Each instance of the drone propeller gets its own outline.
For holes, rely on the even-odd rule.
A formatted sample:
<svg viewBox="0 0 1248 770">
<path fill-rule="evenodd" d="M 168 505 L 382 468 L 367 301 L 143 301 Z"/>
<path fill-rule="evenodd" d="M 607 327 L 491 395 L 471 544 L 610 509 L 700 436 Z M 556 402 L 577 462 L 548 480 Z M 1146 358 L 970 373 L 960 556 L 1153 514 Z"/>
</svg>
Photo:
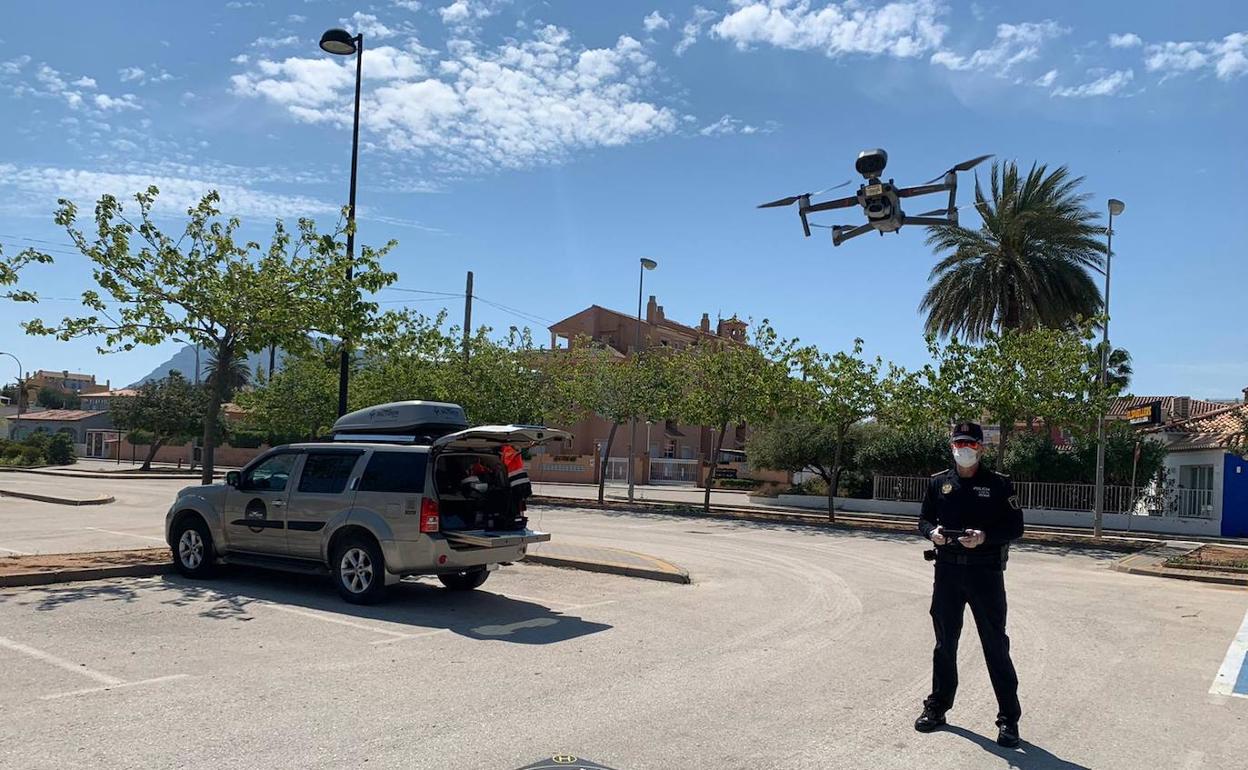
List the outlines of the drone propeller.
<svg viewBox="0 0 1248 770">
<path fill-rule="evenodd" d="M 973 168 L 986 159 L 993 157 L 993 154 L 986 154 L 957 164 L 924 184 L 932 184 L 942 179 L 949 173 L 960 171 L 967 171 Z"/>
<path fill-rule="evenodd" d="M 941 208 L 919 214 L 915 216 L 921 217 L 936 216 L 936 215 L 945 214 L 948 212 L 948 208 Z"/>
<path fill-rule="evenodd" d="M 852 180 L 848 180 L 840 184 L 825 188 L 816 192 L 809 193 L 787 197 L 759 205 L 758 208 L 783 207 L 791 205 L 804 197 L 809 197 L 821 195 L 827 192 L 844 187 L 852 183 Z"/>
</svg>

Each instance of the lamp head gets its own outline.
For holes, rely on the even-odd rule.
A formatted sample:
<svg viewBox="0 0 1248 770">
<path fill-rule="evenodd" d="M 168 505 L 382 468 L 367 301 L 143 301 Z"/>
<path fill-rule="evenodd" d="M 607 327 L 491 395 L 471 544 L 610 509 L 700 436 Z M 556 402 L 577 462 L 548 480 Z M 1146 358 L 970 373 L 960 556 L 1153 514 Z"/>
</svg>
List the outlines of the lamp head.
<svg viewBox="0 0 1248 770">
<path fill-rule="evenodd" d="M 324 33 L 319 44 L 321 49 L 331 54 L 338 55 L 350 55 L 356 53 L 357 49 L 356 38 L 346 31 L 340 28 L 331 28 Z"/>
</svg>

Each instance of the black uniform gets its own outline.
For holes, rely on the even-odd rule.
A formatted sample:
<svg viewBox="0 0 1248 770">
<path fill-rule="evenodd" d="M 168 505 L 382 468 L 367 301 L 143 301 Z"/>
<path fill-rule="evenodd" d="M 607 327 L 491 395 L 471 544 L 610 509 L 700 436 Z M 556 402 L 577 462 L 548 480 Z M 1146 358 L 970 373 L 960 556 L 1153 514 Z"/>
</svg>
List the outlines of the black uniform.
<svg viewBox="0 0 1248 770">
<path fill-rule="evenodd" d="M 1009 654 L 1009 641 L 1006 631 L 1007 604 L 1003 576 L 1008 553 L 1008 543 L 1023 534 L 1023 515 L 1009 477 L 979 467 L 973 477 L 961 478 L 954 469 L 933 475 L 923 502 L 919 529 L 928 539 L 935 527 L 983 530 L 986 542 L 971 550 L 954 541 L 937 549 L 931 610 L 936 640 L 933 658 L 933 688 L 924 704 L 943 713 L 953 705 L 957 687 L 957 652 L 966 604 L 970 604 L 999 708 L 997 723 L 1016 725 L 1022 711 L 1017 696 L 1017 676 Z"/>
</svg>

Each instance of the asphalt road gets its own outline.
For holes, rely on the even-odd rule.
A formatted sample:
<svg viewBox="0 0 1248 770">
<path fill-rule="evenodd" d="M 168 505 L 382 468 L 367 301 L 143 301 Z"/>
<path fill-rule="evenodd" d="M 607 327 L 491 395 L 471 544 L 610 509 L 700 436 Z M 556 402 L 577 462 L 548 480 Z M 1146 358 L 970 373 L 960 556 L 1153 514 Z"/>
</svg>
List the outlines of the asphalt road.
<svg viewBox="0 0 1248 770">
<path fill-rule="evenodd" d="M 151 577 L 0 592 L 0 766 L 40 767 L 223 766 L 332 767 L 363 764 L 412 768 L 517 768 L 563 751 L 616 768 L 1230 768 L 1248 756 L 1248 699 L 1209 695 L 1210 686 L 1248 607 L 1248 591 L 1113 573 L 1106 566 L 1115 555 L 1018 547 L 1010 563 L 1011 637 L 1022 684 L 1024 749 L 1010 752 L 992 744 L 995 707 L 970 618 L 962 643 L 962 688 L 947 731 L 921 736 L 910 727 L 929 685 L 931 632 L 927 609 L 932 569 L 920 559 L 921 541 L 907 537 L 638 514 L 534 508 L 533 522 L 562 540 L 628 548 L 671 560 L 691 570 L 695 584 L 679 586 L 520 564 L 498 572 L 478 594 L 454 595 L 428 582 L 401 585 L 388 604 L 367 609 L 341 604 L 327 583 L 239 570 L 207 583 Z"/>
</svg>

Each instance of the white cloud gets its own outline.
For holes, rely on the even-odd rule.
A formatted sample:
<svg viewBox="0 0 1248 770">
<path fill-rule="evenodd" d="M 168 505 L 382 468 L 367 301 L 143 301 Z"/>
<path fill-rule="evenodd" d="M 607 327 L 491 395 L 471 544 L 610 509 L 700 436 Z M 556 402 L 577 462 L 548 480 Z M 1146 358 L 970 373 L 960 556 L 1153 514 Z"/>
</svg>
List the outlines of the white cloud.
<svg viewBox="0 0 1248 770">
<path fill-rule="evenodd" d="M 420 10 L 423 4 L 418 0 L 390 0 L 393 6 L 414 12 Z"/>
<path fill-rule="evenodd" d="M 1042 76 L 1033 81 L 1033 84 L 1042 88 L 1047 88 L 1053 85 L 1058 75 L 1058 71 L 1055 69 L 1051 69 Z"/>
<path fill-rule="evenodd" d="M 1025 22 L 1018 24 L 998 24 L 993 44 L 986 48 L 977 50 L 966 56 L 943 50 L 932 55 L 931 62 L 957 71 L 984 70 L 1003 76 L 1016 64 L 1037 59 L 1041 48 L 1047 42 L 1070 31 L 1050 19 L 1040 22 Z"/>
<path fill-rule="evenodd" d="M 299 14 L 291 14 L 287 16 L 287 23 L 298 24 L 303 23 L 307 21 L 309 17 Z"/>
<path fill-rule="evenodd" d="M 655 10 L 645 17 L 643 21 L 644 30 L 651 33 L 659 29 L 668 29 L 670 26 L 670 19 L 661 14 L 659 11 Z"/>
<path fill-rule="evenodd" d="M 125 94 L 115 97 L 105 94 L 98 94 L 93 97 L 93 104 L 102 111 L 118 111 L 130 109 L 139 109 L 139 105 L 136 97 L 132 94 Z"/>
<path fill-rule="evenodd" d="M 1115 71 L 1101 76 L 1092 81 L 1073 87 L 1065 87 L 1056 89 L 1051 93 L 1055 96 L 1064 97 L 1083 98 L 1101 96 L 1108 96 L 1116 94 L 1131 83 L 1134 77 L 1133 69 Z"/>
<path fill-rule="evenodd" d="M 89 89 L 93 89 L 97 87 L 96 81 L 92 78 L 85 76 L 83 76 L 72 82 L 72 85 L 80 88 Z"/>
<path fill-rule="evenodd" d="M 1235 32 L 1221 39 L 1201 42 L 1167 42 L 1146 46 L 1145 67 L 1151 72 L 1163 72 L 1163 79 L 1190 72 L 1211 68 L 1219 79 L 1228 80 L 1248 73 L 1248 32 Z"/>
<path fill-rule="evenodd" d="M 26 65 L 30 63 L 31 59 L 30 55 L 22 55 L 15 58 L 0 63 L 0 74 L 11 75 L 19 74 Z"/>
<path fill-rule="evenodd" d="M 481 21 L 498 13 L 506 5 L 512 0 L 455 0 L 450 4 L 437 10 L 445 25 L 456 28 L 471 28 Z"/>
<path fill-rule="evenodd" d="M 256 7 L 262 7 L 262 3 L 238 0 L 229 0 L 231 1 L 226 3 L 226 7 L 230 9 L 238 9 Z"/>
<path fill-rule="evenodd" d="M 170 81 L 175 79 L 173 75 L 159 67 L 153 67 L 148 70 L 135 66 L 131 66 L 118 70 L 119 78 L 122 82 L 137 82 L 141 85 Z"/>
<path fill-rule="evenodd" d="M 673 52 L 680 57 L 689 48 L 697 42 L 707 24 L 718 17 L 718 13 L 699 6 L 695 6 L 692 15 L 682 28 L 682 37 L 675 47 Z"/>
<path fill-rule="evenodd" d="M 363 34 L 366 38 L 385 39 L 396 35 L 397 31 L 387 26 L 379 20 L 377 16 L 356 11 L 349 19 L 339 19 L 342 25 L 352 31 Z"/>
<path fill-rule="evenodd" d="M 900 0 L 876 7 L 867 6 L 855 0 L 817 5 L 810 0 L 732 0 L 737 9 L 722 18 L 710 30 L 714 36 L 730 41 L 743 50 L 757 44 L 767 44 L 791 50 L 821 50 L 829 57 L 851 54 L 888 54 L 899 57 L 914 57 L 940 45 L 947 27 L 937 22 L 945 8 L 936 0 Z"/>
<path fill-rule="evenodd" d="M 749 135 L 759 133 L 771 133 L 773 126 L 761 127 L 748 124 L 725 113 L 723 117 L 699 130 L 699 134 L 703 136 L 717 136 L 737 134 Z"/>
<path fill-rule="evenodd" d="M 366 91 L 362 113 L 365 128 L 388 151 L 428 159 L 441 171 L 477 171 L 493 168 L 516 168 L 560 161 L 576 150 L 620 145 L 676 130 L 677 115 L 645 99 L 649 80 L 657 67 L 637 40 L 624 35 L 610 48 L 588 49 L 575 45 L 566 29 L 545 25 L 525 40 L 510 40 L 493 49 L 462 39 L 449 41 L 447 56 L 435 62 L 422 48 L 419 53 L 395 49 L 382 56 L 375 50 L 365 57 L 364 73 L 383 83 Z M 349 124 L 351 111 L 325 107 L 348 103 L 355 76 L 347 65 L 325 57 L 257 61 L 249 72 L 233 77 L 233 90 L 240 95 L 261 97 L 284 108 L 298 121 Z"/>
<path fill-rule="evenodd" d="M 146 72 L 141 68 L 132 66 L 119 70 L 119 77 L 122 82 L 138 81 L 144 79 Z"/>
<path fill-rule="evenodd" d="M 336 215 L 340 209 L 337 205 L 304 196 L 275 194 L 229 183 L 222 183 L 202 177 L 154 176 L 148 173 L 109 172 L 51 167 L 20 166 L 0 163 L 0 188 L 9 188 L 42 211 L 50 210 L 58 197 L 70 198 L 86 209 L 104 193 L 112 194 L 124 200 L 153 183 L 161 190 L 155 209 L 158 214 L 184 218 L 186 209 L 196 203 L 208 191 L 215 189 L 221 194 L 223 213 L 250 217 L 285 218 L 319 215 Z"/>
<path fill-rule="evenodd" d="M 236 64 L 245 64 L 249 62 L 249 56 L 245 54 L 239 54 L 231 59 L 232 62 Z"/>
<path fill-rule="evenodd" d="M 262 48 L 273 49 L 290 46 L 299 45 L 300 39 L 296 34 L 280 37 L 262 36 L 253 41 L 251 45 L 256 48 Z"/>
<path fill-rule="evenodd" d="M 1114 48 L 1132 48 L 1142 46 L 1142 39 L 1135 33 L 1122 33 L 1124 34 L 1111 33 L 1108 38 L 1109 45 Z"/>
</svg>

